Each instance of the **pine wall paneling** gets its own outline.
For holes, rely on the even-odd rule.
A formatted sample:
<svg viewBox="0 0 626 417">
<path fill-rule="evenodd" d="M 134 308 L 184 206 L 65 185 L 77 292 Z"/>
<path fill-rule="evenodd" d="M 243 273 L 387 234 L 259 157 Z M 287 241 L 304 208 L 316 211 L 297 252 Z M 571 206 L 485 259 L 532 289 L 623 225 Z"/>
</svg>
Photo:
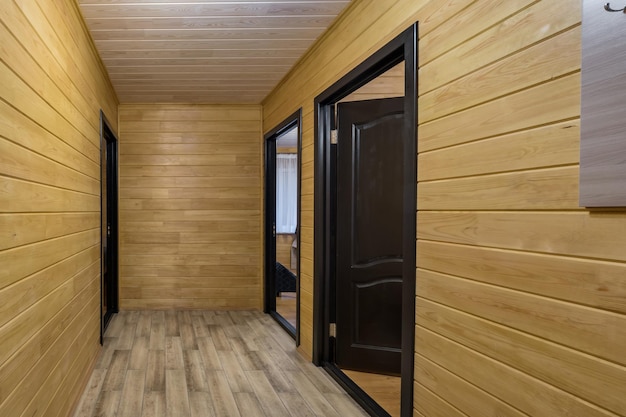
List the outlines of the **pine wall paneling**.
<svg viewBox="0 0 626 417">
<path fill-rule="evenodd" d="M 127 2 L 104 0 L 78 0 L 89 28 L 122 101 L 128 103 L 253 103 L 257 104 L 263 99 L 295 62 L 320 35 L 350 0 L 266 1 L 197 1 L 180 0 Z"/>
<path fill-rule="evenodd" d="M 261 108 L 257 105 L 124 105 L 120 105 L 120 302 L 122 308 L 132 309 L 149 308 L 165 309 L 178 308 L 237 309 L 260 308 L 262 297 L 261 197 L 262 189 L 261 175 L 262 163 Z"/>
<path fill-rule="evenodd" d="M 83 388 L 99 349 L 100 279 L 100 206 L 99 129 L 101 108 L 117 130 L 117 99 L 93 46 L 74 2 L 31 1 L 23 2 L 8 0 L 0 3 L 0 198 L 0 359 L 0 416 L 65 416 L 69 414 Z"/>
<path fill-rule="evenodd" d="M 313 98 L 413 22 L 419 20 L 418 182 L 415 385 L 415 416 L 552 415 L 625 416 L 626 365 L 622 354 L 626 307 L 626 260 L 623 253 L 626 219 L 623 212 L 590 212 L 578 207 L 578 175 L 580 124 L 580 5 L 563 0 L 549 1 L 364 1 L 354 2 L 263 102 L 265 130 L 298 108 L 303 107 L 301 324 L 302 352 L 311 355 L 313 286 Z"/>
<path fill-rule="evenodd" d="M 291 261 L 292 245 L 297 235 L 294 234 L 281 233 L 276 235 L 276 260 L 287 268 L 292 270 L 292 272 L 297 273 L 296 270 L 291 268 Z"/>
</svg>

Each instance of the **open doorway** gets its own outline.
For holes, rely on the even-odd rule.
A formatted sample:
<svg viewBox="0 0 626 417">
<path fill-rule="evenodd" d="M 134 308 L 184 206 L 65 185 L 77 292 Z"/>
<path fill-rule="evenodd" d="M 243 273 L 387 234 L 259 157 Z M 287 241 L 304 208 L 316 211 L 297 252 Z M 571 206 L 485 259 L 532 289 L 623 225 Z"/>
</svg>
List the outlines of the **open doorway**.
<svg viewBox="0 0 626 417">
<path fill-rule="evenodd" d="M 299 110 L 265 135 L 265 284 L 265 312 L 273 316 L 284 329 L 299 343 L 299 278 L 300 242 L 298 228 L 300 221 L 300 157 L 301 139 L 300 135 L 301 113 Z"/>
<path fill-rule="evenodd" d="M 402 221 L 403 177 L 401 160 L 403 151 L 402 135 L 404 91 L 404 62 L 401 62 L 338 102 L 335 108 L 338 136 L 337 159 L 337 219 L 353 217 L 355 222 L 338 222 L 337 229 L 336 335 L 335 360 L 336 366 L 362 389 L 392 417 L 400 417 L 401 386 L 402 282 Z M 359 340 L 338 336 L 349 332 L 359 333 Z M 358 259 L 350 262 L 351 255 L 341 256 L 344 251 L 352 252 Z M 378 130 L 384 130 L 384 138 L 374 138 Z M 354 193 L 358 204 L 347 197 Z M 365 223 L 365 227 L 359 226 L 358 222 Z M 353 209 L 354 215 L 346 212 Z"/>
<path fill-rule="evenodd" d="M 117 313 L 119 309 L 118 304 L 118 147 L 118 142 L 103 112 L 101 112 L 101 138 L 100 142 L 101 150 L 101 261 L 101 344 L 104 334 L 113 314 Z"/>
<path fill-rule="evenodd" d="M 377 416 L 411 416 L 413 408 L 412 399 L 414 340 L 416 177 L 416 59 L 417 25 L 413 25 L 316 98 L 315 169 L 315 274 L 314 361 L 325 367 L 370 414 Z"/>
</svg>

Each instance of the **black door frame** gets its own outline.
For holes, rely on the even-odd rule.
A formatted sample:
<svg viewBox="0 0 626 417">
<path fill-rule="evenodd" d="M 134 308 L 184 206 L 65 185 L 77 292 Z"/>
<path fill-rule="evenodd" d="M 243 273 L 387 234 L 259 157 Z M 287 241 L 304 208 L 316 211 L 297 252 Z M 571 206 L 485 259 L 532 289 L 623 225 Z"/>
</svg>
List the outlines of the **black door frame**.
<svg viewBox="0 0 626 417">
<path fill-rule="evenodd" d="M 264 312 L 271 315 L 296 341 L 296 346 L 300 345 L 300 257 L 301 193 L 301 182 L 302 110 L 301 108 L 288 117 L 282 122 L 264 135 L 265 169 L 264 196 L 265 200 L 264 241 Z M 276 138 L 295 127 L 298 129 L 297 134 L 297 153 L 298 157 L 297 188 L 297 222 L 298 226 L 296 255 L 298 260 L 298 268 L 296 290 L 296 324 L 295 328 L 284 318 L 276 312 L 275 269 L 274 265 L 276 248 L 274 236 L 274 219 L 267 214 L 276 212 L 276 197 L 275 193 L 276 171 Z"/>
<path fill-rule="evenodd" d="M 405 177 L 409 180 L 404 190 L 403 230 L 410 232 L 403 235 L 403 252 L 404 256 L 402 302 L 401 406 L 401 417 L 411 416 L 413 411 L 413 386 L 415 302 L 416 248 L 417 148 L 417 38 L 418 23 L 415 23 L 315 98 L 314 191 L 314 306 L 313 329 L 313 360 L 316 365 L 324 367 L 371 415 L 384 416 L 389 415 L 332 362 L 333 341 L 330 336 L 330 325 L 333 312 L 335 263 L 334 230 L 335 213 L 333 208 L 336 174 L 333 159 L 335 152 L 330 143 L 331 128 L 334 124 L 334 105 L 341 99 L 401 62 L 405 62 L 405 90 L 404 101 L 405 117 L 404 126 L 408 138 L 404 158 Z"/>
<path fill-rule="evenodd" d="M 104 252 L 104 247 L 101 240 L 101 267 L 100 274 L 101 278 L 100 313 L 100 343 L 103 343 L 104 334 L 113 314 L 119 312 L 119 273 L 118 269 L 119 249 L 118 232 L 119 228 L 118 221 L 118 140 L 102 109 L 100 115 L 100 142 L 101 150 L 106 149 L 107 156 L 105 168 L 107 172 L 106 181 L 107 200 L 105 208 L 101 193 L 101 213 L 106 210 L 108 222 L 110 226 L 110 235 L 108 241 L 106 258 Z M 104 261 L 108 261 L 108 275 L 111 281 L 107 287 L 107 312 L 103 316 L 104 266 Z M 101 231 L 108 226 L 102 223 L 102 215 L 101 215 Z M 101 152 L 101 174 L 103 161 Z"/>
</svg>

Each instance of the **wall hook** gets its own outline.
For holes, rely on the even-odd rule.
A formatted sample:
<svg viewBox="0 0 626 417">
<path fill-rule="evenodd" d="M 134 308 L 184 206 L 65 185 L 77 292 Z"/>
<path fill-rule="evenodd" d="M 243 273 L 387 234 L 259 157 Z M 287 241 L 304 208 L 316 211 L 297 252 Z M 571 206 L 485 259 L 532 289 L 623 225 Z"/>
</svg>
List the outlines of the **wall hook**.
<svg viewBox="0 0 626 417">
<path fill-rule="evenodd" d="M 621 9 L 615 9 L 611 8 L 610 3 L 606 3 L 604 7 L 605 10 L 611 12 L 621 12 L 626 13 L 626 7 L 625 7 Z"/>
</svg>

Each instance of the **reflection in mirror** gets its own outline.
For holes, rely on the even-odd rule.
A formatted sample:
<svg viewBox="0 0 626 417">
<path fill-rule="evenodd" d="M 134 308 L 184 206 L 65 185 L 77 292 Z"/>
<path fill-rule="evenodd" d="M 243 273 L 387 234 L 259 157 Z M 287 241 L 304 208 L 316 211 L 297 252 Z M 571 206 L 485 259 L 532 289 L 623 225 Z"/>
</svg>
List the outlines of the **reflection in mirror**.
<svg viewBox="0 0 626 417">
<path fill-rule="evenodd" d="M 278 137 L 276 143 L 276 278 L 276 312 L 296 328 L 296 294 L 298 271 L 297 245 L 298 217 L 297 213 L 298 179 L 298 127 L 296 126 Z"/>
</svg>

